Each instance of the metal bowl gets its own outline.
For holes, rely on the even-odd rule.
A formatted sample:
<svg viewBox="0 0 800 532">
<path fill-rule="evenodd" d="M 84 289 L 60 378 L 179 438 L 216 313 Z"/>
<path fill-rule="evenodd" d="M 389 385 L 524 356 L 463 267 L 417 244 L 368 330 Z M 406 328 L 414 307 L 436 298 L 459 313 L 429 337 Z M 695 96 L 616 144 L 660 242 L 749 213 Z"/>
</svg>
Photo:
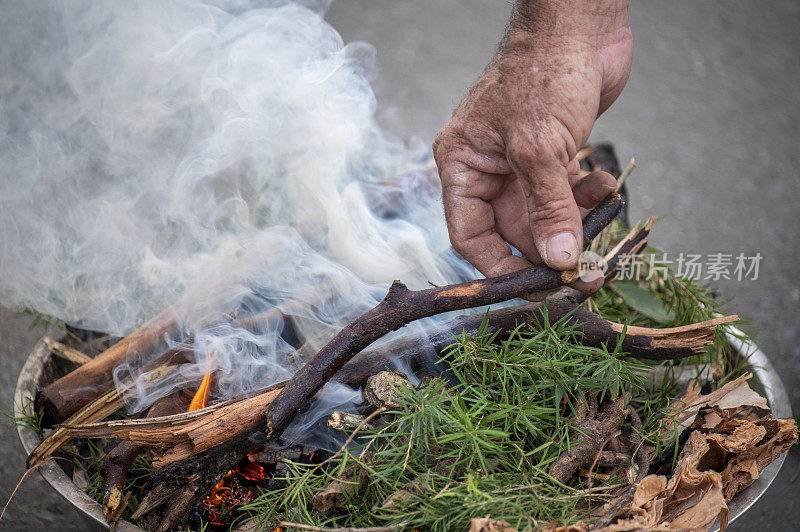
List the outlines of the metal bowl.
<svg viewBox="0 0 800 532">
<path fill-rule="evenodd" d="M 738 329 L 731 327 L 728 339 L 738 356 L 746 359 L 749 366 L 768 401 L 775 418 L 786 418 L 792 415 L 791 408 L 785 387 L 778 374 L 764 353 L 751 340 L 743 340 L 744 334 Z M 51 354 L 41 339 L 35 346 L 28 358 L 20 374 L 15 392 L 14 409 L 16 416 L 31 415 L 32 399 L 41 386 L 47 363 Z M 37 470 L 51 486 L 90 518 L 103 526 L 107 526 L 101 506 L 77 487 L 60 466 L 53 461 L 47 461 Z M 786 452 L 762 471 L 760 477 L 750 486 L 734 498 L 729 504 L 729 522 L 733 521 L 753 505 L 767 489 L 776 477 L 785 460 Z M 30 453 L 41 441 L 35 431 L 26 426 L 20 425 L 17 430 L 26 453 Z M 122 532 L 144 532 L 140 527 L 120 519 L 115 528 Z M 53 333 L 51 337 L 56 338 L 59 333 Z M 714 530 L 719 529 L 718 523 Z"/>
</svg>

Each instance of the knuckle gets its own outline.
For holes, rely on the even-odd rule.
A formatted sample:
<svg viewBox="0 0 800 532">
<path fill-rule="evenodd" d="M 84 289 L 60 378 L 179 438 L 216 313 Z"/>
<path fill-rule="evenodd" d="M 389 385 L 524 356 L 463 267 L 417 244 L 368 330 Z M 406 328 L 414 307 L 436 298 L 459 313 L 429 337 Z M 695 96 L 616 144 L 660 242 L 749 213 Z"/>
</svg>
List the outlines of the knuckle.
<svg viewBox="0 0 800 532">
<path fill-rule="evenodd" d="M 441 172 L 446 170 L 451 161 L 455 160 L 457 152 L 463 148 L 463 143 L 460 138 L 449 126 L 445 126 L 441 131 L 439 131 L 433 141 L 432 148 L 434 159 Z"/>
<path fill-rule="evenodd" d="M 529 213 L 530 223 L 533 225 L 539 225 L 545 223 L 550 225 L 571 223 L 575 219 L 575 215 L 578 210 L 573 198 L 561 197 L 551 198 L 545 201 L 539 202 L 535 201 L 537 195 L 533 195 L 534 204 Z"/>
<path fill-rule="evenodd" d="M 552 119 L 544 119 L 520 129 L 512 135 L 508 143 L 508 149 L 509 157 L 521 166 L 528 167 L 557 163 L 566 167 L 572 158 L 570 154 L 574 151 L 575 142 L 569 132 L 559 121 Z"/>
</svg>

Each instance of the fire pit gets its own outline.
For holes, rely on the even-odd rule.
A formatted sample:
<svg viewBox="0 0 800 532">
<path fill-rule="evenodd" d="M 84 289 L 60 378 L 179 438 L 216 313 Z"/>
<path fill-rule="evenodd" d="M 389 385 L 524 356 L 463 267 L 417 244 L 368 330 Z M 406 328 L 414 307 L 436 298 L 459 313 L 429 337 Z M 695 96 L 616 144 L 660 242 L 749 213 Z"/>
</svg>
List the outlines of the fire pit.
<svg viewBox="0 0 800 532">
<path fill-rule="evenodd" d="M 763 392 L 775 417 L 791 417 L 791 409 L 785 388 L 780 378 L 767 357 L 755 344 L 741 338 L 742 332 L 732 327 L 728 339 L 738 356 L 747 357 L 747 363 L 754 376 L 754 381 L 761 386 Z M 43 340 L 36 344 L 20 374 L 15 394 L 15 416 L 23 416 L 32 414 L 32 398 L 47 378 L 46 368 L 51 355 Z M 103 526 L 107 526 L 101 506 L 82 491 L 69 477 L 63 468 L 55 461 L 48 461 L 37 469 L 49 484 L 90 518 Z M 785 459 L 785 453 L 763 470 L 759 479 L 732 500 L 729 505 L 730 513 L 729 521 L 733 521 L 744 513 L 765 492 L 777 475 Z M 17 430 L 26 453 L 32 451 L 40 441 L 38 436 L 30 427 L 20 425 Z M 127 521 L 120 520 L 116 526 L 121 532 L 143 530 Z M 49 335 L 54 338 L 59 335 L 56 330 Z"/>
</svg>

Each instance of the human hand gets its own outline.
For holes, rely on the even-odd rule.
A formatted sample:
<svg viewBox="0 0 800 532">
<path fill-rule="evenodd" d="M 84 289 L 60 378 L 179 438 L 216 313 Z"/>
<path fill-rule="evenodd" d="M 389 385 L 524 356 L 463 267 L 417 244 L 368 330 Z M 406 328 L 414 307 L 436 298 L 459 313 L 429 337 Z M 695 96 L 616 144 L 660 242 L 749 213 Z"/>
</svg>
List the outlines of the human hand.
<svg viewBox="0 0 800 532">
<path fill-rule="evenodd" d="M 542 261 L 559 270 L 577 267 L 582 243 L 582 217 L 616 187 L 612 175 L 596 171 L 581 179 L 575 157 L 579 148 L 586 142 L 597 117 L 619 96 L 628 78 L 632 57 L 632 39 L 628 21 L 626 0 L 600 1 L 572 0 L 558 3 L 532 0 L 520 4 L 504 44 L 434 141 L 433 150 L 442 183 L 444 207 L 452 246 L 488 278 L 509 273 Z M 513 255 L 509 244 L 519 250 L 525 258 Z M 575 286 L 585 290 L 598 287 Z"/>
</svg>

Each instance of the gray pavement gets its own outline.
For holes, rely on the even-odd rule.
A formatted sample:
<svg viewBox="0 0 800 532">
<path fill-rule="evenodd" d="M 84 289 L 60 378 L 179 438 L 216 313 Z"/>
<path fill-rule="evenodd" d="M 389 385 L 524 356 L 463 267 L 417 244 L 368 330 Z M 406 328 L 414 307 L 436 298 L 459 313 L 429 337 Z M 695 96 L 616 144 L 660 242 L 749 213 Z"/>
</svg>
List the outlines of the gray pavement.
<svg viewBox="0 0 800 532">
<path fill-rule="evenodd" d="M 795 220 L 800 200 L 800 126 L 800 1 L 677 1 L 635 1 L 631 12 L 635 43 L 633 74 L 621 98 L 599 121 L 591 139 L 613 141 L 623 162 L 635 155 L 639 166 L 630 181 L 632 219 L 665 213 L 651 240 L 657 246 L 675 252 L 763 255 L 757 280 L 718 282 L 720 295 L 731 300 L 728 309 L 750 320 L 746 327 L 773 361 L 788 388 L 794 411 L 800 413 L 800 333 L 796 324 L 800 298 L 796 261 L 800 258 L 800 235 Z M 347 41 L 363 39 L 376 45 L 381 74 L 374 84 L 380 104 L 379 120 L 402 138 L 416 137 L 427 144 L 492 55 L 510 9 L 509 3 L 490 0 L 337 0 L 327 16 Z M 85 530 L 75 512 L 35 476 L 24 483 L 1 526 L 3 530 Z M 800 530 L 800 482 L 791 479 L 800 469 L 800 451 L 794 448 L 773 487 L 730 530 Z M 0 309 L 0 352 L 5 368 L 0 374 L 0 404 L 9 408 L 17 373 L 40 331 L 29 330 L 30 318 Z M 22 472 L 23 456 L 14 431 L 4 424 L 2 431 L 3 456 L 0 460 L 0 498 L 5 499 Z"/>
</svg>

